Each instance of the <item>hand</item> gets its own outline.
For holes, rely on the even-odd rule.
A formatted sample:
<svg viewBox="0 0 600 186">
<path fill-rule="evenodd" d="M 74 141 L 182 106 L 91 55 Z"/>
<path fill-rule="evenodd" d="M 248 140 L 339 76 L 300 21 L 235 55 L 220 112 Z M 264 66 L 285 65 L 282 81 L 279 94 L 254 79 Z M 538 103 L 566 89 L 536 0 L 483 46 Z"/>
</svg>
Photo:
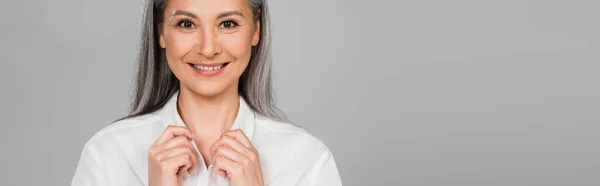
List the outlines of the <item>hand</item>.
<svg viewBox="0 0 600 186">
<path fill-rule="evenodd" d="M 238 130 L 233 130 L 223 133 L 219 139 L 211 146 L 210 151 L 213 163 L 213 171 L 216 171 L 219 176 L 224 177 L 228 176 L 230 179 L 230 184 L 233 186 L 263 186 L 263 179 L 257 150 L 253 147 L 249 140 L 241 130 L 237 129 Z"/>
<path fill-rule="evenodd" d="M 149 186 L 177 186 L 181 185 L 183 175 L 184 171 L 188 171 L 191 175 L 197 165 L 197 156 L 196 151 L 189 140 L 195 138 L 187 128 L 178 126 L 168 126 L 166 129 L 156 141 L 150 149 L 148 153 Z"/>
</svg>

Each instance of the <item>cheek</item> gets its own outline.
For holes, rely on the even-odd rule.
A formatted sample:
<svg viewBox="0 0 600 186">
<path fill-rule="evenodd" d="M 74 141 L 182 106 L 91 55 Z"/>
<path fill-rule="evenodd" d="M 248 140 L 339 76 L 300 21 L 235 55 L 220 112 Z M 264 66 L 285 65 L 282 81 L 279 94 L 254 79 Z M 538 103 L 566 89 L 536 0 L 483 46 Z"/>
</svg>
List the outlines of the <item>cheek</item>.
<svg viewBox="0 0 600 186">
<path fill-rule="evenodd" d="M 222 47 L 231 55 L 237 60 L 240 61 L 247 63 L 249 59 L 251 53 L 251 49 L 252 43 L 251 44 L 252 38 L 246 33 L 236 33 L 228 35 L 224 35 L 219 39 L 222 44 Z"/>
<path fill-rule="evenodd" d="M 195 41 L 193 34 L 180 34 L 172 33 L 174 34 L 169 34 L 165 35 L 165 40 L 167 56 L 168 57 L 170 61 L 168 62 L 177 62 L 179 61 L 193 48 Z"/>
</svg>

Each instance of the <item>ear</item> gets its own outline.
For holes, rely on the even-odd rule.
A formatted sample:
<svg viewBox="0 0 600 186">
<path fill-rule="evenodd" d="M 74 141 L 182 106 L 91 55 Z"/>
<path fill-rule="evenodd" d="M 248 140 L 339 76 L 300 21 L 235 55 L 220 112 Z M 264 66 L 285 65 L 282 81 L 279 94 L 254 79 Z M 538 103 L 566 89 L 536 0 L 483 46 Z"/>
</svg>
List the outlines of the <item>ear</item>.
<svg viewBox="0 0 600 186">
<path fill-rule="evenodd" d="M 261 23 L 259 18 L 257 21 L 256 19 L 255 27 L 252 40 L 252 46 L 256 46 L 258 44 L 260 37 L 260 33 L 261 25 L 260 25 Z M 260 15 L 260 11 L 259 9 L 259 13 Z"/>
<path fill-rule="evenodd" d="M 163 34 L 163 24 L 158 24 L 157 29 L 159 38 L 157 39 L 159 39 L 159 43 L 160 47 L 164 49 L 165 47 L 166 49 L 165 44 L 165 42 Z"/>
</svg>

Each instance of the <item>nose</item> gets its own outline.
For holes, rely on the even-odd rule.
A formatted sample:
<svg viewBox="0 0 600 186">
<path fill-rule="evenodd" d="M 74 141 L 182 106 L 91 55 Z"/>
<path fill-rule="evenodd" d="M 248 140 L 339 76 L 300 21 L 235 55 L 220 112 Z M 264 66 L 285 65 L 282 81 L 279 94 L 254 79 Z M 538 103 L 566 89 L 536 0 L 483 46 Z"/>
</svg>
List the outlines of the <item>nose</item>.
<svg viewBox="0 0 600 186">
<path fill-rule="evenodd" d="M 212 58 L 216 55 L 220 53 L 221 53 L 221 48 L 218 42 L 215 31 L 211 27 L 204 29 L 204 31 L 199 33 L 199 41 L 197 45 L 197 52 L 207 58 Z"/>
</svg>

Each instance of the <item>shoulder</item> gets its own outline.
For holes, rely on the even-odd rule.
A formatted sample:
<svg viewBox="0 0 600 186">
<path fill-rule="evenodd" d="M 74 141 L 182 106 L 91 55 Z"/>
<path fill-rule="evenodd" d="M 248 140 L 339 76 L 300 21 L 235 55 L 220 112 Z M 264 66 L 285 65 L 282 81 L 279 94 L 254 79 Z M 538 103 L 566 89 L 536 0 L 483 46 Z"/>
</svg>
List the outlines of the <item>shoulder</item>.
<svg viewBox="0 0 600 186">
<path fill-rule="evenodd" d="M 256 116 L 256 127 L 253 141 L 263 154 L 280 157 L 275 159 L 286 161 L 281 158 L 286 157 L 291 158 L 299 163 L 310 164 L 324 157 L 328 157 L 332 156 L 331 152 L 327 145 L 320 139 L 312 134 L 307 130 L 301 127 L 288 122 L 276 121 L 263 116 Z M 295 157 L 303 157 L 301 158 L 293 158 Z"/>
<path fill-rule="evenodd" d="M 144 173 L 143 169 L 148 148 L 154 141 L 154 135 L 160 135 L 160 130 L 163 126 L 160 117 L 151 114 L 128 118 L 112 123 L 96 132 L 85 144 L 80 155 L 79 161 L 72 181 L 73 185 L 81 185 L 81 183 L 88 183 L 94 180 L 100 182 L 107 180 L 120 179 L 128 177 L 133 177 L 137 174 Z"/>
<path fill-rule="evenodd" d="M 327 165 L 333 165 L 335 168 L 335 163 L 332 153 L 325 143 L 302 127 L 286 122 L 276 121 L 263 116 L 257 116 L 255 131 L 252 142 L 258 151 L 261 158 L 261 164 L 266 181 L 274 184 L 283 179 L 295 179 L 308 181 L 309 180 L 316 180 L 315 176 Z M 300 172 L 311 173 L 299 175 Z"/>
<path fill-rule="evenodd" d="M 89 149 L 96 149 L 102 152 L 113 151 L 120 148 L 115 148 L 123 145 L 123 143 L 132 142 L 130 140 L 135 138 L 142 139 L 153 131 L 161 131 L 162 124 L 161 119 L 158 115 L 150 114 L 142 115 L 123 119 L 110 124 L 104 127 L 95 133 L 93 135 L 84 145 L 84 150 Z"/>
<path fill-rule="evenodd" d="M 278 121 L 268 118 L 264 116 L 257 115 L 256 120 L 256 132 L 255 130 L 257 140 L 263 139 L 261 140 L 277 141 L 277 143 L 281 143 L 287 145 L 293 145 L 296 147 L 304 147 L 309 148 L 313 151 L 316 151 L 324 153 L 329 153 L 329 149 L 325 143 L 320 139 L 312 134 L 306 129 L 291 123 L 287 122 Z"/>
</svg>

